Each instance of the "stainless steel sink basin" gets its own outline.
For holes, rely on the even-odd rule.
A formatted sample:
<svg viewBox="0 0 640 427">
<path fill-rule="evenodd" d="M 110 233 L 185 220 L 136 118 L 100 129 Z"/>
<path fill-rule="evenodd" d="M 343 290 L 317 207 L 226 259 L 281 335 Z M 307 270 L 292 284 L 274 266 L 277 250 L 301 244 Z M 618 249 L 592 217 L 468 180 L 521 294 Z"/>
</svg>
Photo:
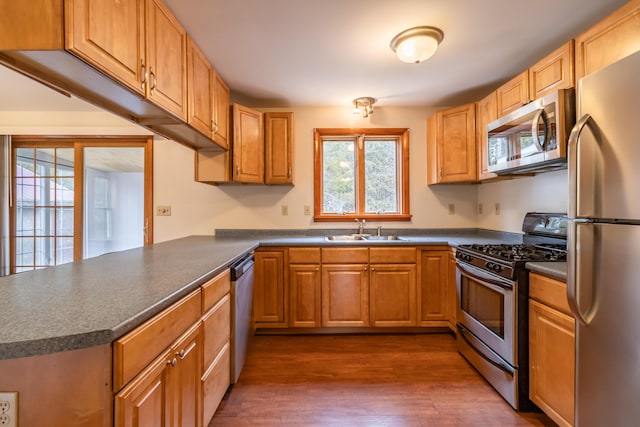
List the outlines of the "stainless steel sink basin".
<svg viewBox="0 0 640 427">
<path fill-rule="evenodd" d="M 367 238 L 371 237 L 370 235 L 366 234 L 351 234 L 349 235 L 337 235 L 325 236 L 325 239 L 329 241 L 353 241 L 364 240 Z"/>
<path fill-rule="evenodd" d="M 365 240 L 376 241 L 383 241 L 398 240 L 402 240 L 401 238 L 395 235 L 389 235 L 385 236 L 370 236 L 365 238 Z"/>
</svg>

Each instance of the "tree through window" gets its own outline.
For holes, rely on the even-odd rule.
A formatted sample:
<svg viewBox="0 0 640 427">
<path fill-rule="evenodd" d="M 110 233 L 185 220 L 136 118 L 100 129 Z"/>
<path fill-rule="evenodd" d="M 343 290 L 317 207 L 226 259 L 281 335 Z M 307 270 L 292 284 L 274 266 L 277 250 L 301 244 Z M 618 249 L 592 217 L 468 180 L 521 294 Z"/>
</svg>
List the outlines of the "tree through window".
<svg viewBox="0 0 640 427">
<path fill-rule="evenodd" d="M 314 134 L 315 151 L 314 220 L 319 221 L 351 221 L 355 218 L 365 218 L 377 221 L 408 221 L 411 217 L 409 210 L 409 146 L 408 129 L 315 129 Z"/>
</svg>

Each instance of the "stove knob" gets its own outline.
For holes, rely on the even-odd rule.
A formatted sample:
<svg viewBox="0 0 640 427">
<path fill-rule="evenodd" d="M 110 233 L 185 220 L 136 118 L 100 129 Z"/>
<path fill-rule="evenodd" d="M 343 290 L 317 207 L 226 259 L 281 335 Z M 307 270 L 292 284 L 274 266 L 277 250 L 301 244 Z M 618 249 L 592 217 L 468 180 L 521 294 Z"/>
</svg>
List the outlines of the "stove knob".
<svg viewBox="0 0 640 427">
<path fill-rule="evenodd" d="M 494 264 L 493 266 L 493 270 L 498 273 L 502 271 L 502 266 L 498 264 Z"/>
<path fill-rule="evenodd" d="M 487 262 L 485 265 L 485 267 L 489 270 L 493 270 L 495 266 L 495 264 L 491 262 Z"/>
</svg>

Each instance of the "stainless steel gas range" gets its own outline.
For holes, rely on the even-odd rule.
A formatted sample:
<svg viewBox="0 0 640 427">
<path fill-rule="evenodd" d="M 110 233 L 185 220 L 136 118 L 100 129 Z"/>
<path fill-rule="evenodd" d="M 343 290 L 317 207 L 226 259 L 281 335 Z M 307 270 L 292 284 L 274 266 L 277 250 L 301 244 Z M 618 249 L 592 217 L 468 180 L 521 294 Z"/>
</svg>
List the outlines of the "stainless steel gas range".
<svg viewBox="0 0 640 427">
<path fill-rule="evenodd" d="M 528 274 L 524 263 L 534 261 L 566 261 L 566 214 L 527 213 L 523 223 L 523 244 L 483 244 L 459 245 L 456 251 L 457 271 L 457 336 L 458 350 L 516 410 L 527 411 L 536 407 L 528 398 Z"/>
</svg>

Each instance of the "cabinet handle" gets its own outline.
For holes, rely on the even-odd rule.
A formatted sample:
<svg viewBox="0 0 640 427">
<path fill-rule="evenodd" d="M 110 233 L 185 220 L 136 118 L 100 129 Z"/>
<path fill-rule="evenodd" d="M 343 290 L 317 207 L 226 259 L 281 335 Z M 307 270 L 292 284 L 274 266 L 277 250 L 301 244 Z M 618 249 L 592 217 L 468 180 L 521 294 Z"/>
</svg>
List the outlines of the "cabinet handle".
<svg viewBox="0 0 640 427">
<path fill-rule="evenodd" d="M 288 178 L 291 178 L 292 174 L 292 168 L 290 165 L 288 168 Z"/>
<path fill-rule="evenodd" d="M 210 130 L 215 133 L 215 123 L 213 119 L 211 119 L 210 126 Z"/>
<path fill-rule="evenodd" d="M 175 354 L 181 358 L 179 359 L 184 359 L 185 353 L 185 351 L 186 350 L 182 349 L 180 351 Z"/>
<path fill-rule="evenodd" d="M 177 358 L 174 357 L 172 360 L 167 361 L 167 365 L 172 365 L 170 366 L 175 367 L 177 364 Z"/>
<path fill-rule="evenodd" d="M 443 176 L 443 171 L 441 167 L 439 170 L 439 180 L 441 180 Z"/>
<path fill-rule="evenodd" d="M 236 177 L 239 176 L 240 172 L 240 169 L 238 164 L 236 164 Z"/>
<path fill-rule="evenodd" d="M 217 135 L 219 131 L 219 128 L 217 124 L 217 121 L 213 121 L 214 129 L 214 133 Z"/>
<path fill-rule="evenodd" d="M 141 59 L 141 69 L 142 79 L 141 84 L 141 88 L 144 92 L 146 90 L 145 88 L 146 86 L 148 75 L 146 67 L 144 61 L 144 59 Z"/>
<path fill-rule="evenodd" d="M 155 73 L 154 72 L 152 67 L 149 67 L 149 71 L 151 79 L 151 86 L 150 91 L 152 95 L 157 86 L 157 77 Z"/>
</svg>

